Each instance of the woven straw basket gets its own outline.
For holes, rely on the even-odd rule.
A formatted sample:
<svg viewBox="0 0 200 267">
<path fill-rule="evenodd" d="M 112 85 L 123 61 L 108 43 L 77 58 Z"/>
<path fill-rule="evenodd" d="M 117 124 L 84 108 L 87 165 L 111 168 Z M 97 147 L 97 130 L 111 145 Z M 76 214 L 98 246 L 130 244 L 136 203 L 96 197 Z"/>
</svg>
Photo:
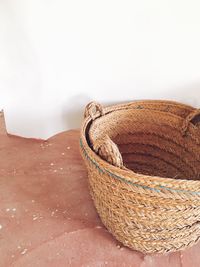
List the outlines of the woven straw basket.
<svg viewBox="0 0 200 267">
<path fill-rule="evenodd" d="M 200 239 L 200 124 L 200 110 L 186 105 L 170 101 L 137 101 L 131 103 L 102 108 L 102 106 L 94 102 L 87 105 L 80 140 L 81 151 L 88 170 L 90 192 L 99 215 L 104 225 L 115 238 L 126 246 L 144 253 L 152 253 L 157 252 L 161 253 L 180 250 L 193 245 Z"/>
</svg>

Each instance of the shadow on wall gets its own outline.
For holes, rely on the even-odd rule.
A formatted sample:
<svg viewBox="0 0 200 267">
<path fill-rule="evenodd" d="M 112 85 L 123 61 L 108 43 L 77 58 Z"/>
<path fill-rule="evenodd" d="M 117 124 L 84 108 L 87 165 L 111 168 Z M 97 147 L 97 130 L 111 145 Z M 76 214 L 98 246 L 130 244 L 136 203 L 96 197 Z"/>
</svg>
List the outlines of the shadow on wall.
<svg viewBox="0 0 200 267">
<path fill-rule="evenodd" d="M 83 117 L 84 109 L 88 102 L 92 101 L 92 99 L 86 95 L 85 94 L 81 94 L 70 98 L 67 102 L 64 109 L 63 110 L 62 115 L 62 119 L 64 128 L 69 129 L 73 129 L 80 128 L 81 123 L 83 119 Z"/>
<path fill-rule="evenodd" d="M 98 99 L 93 99 L 87 95 L 83 94 L 80 94 L 70 98 L 66 104 L 64 109 L 62 113 L 62 118 L 63 124 L 65 129 L 71 129 L 80 128 L 82 120 L 83 120 L 83 115 L 85 107 L 89 102 L 93 101 L 97 101 L 106 106 L 115 104 L 120 103 L 120 99 L 118 102 L 110 100 L 109 102 L 108 100 L 102 101 L 98 101 Z M 158 94 L 156 98 L 154 97 L 156 99 L 161 99 L 172 100 L 184 103 L 193 106 L 197 108 L 200 108 L 200 83 L 196 83 L 184 87 L 182 88 L 170 89 L 166 89 L 166 93 L 165 94 L 161 96 L 158 89 Z M 127 101 L 122 101 L 125 102 L 133 101 L 133 99 L 128 99 L 127 97 Z M 145 99 L 142 96 L 141 99 Z M 149 99 L 153 99 L 150 96 Z M 108 98 L 109 100 L 109 95 Z"/>
<path fill-rule="evenodd" d="M 66 106 L 62 112 L 63 116 L 62 115 L 63 124 L 66 129 L 71 129 L 80 128 L 82 120 L 83 120 L 83 115 L 85 107 L 88 103 L 92 101 L 96 101 L 98 102 L 98 99 L 93 99 L 87 95 L 83 94 L 80 94 L 70 98 L 66 104 Z M 197 108 L 200 108 L 200 84 L 196 83 L 182 88 L 170 89 L 166 90 L 166 91 L 165 95 L 161 96 L 158 92 L 158 97 L 155 98 L 157 99 L 161 99 L 172 100 L 184 103 L 193 106 Z M 107 101 L 106 98 L 104 102 L 99 101 L 102 105 L 111 105 L 115 104 L 120 103 L 120 101 L 116 102 L 117 101 Z M 129 100 L 128 97 L 126 102 L 132 101 L 135 100 L 131 97 Z M 151 95 L 149 92 L 147 99 L 152 99 Z"/>
<path fill-rule="evenodd" d="M 166 99 L 170 99 L 187 104 L 197 108 L 200 108 L 200 83 L 192 83 L 194 84 L 189 84 L 183 87 L 178 88 L 174 89 L 169 89 L 167 92 L 167 93 Z"/>
<path fill-rule="evenodd" d="M 81 124 L 83 120 L 84 111 L 87 104 L 92 101 L 96 101 L 103 105 L 107 106 L 108 105 L 113 105 L 119 103 L 120 103 L 120 101 L 116 102 L 110 101 L 98 101 L 97 99 L 93 99 L 87 95 L 81 94 L 82 95 L 77 95 L 73 97 L 70 98 L 66 104 L 64 109 L 62 113 L 63 114 L 62 119 L 64 127 L 64 128 L 69 129 L 76 129 L 81 127 Z"/>
</svg>

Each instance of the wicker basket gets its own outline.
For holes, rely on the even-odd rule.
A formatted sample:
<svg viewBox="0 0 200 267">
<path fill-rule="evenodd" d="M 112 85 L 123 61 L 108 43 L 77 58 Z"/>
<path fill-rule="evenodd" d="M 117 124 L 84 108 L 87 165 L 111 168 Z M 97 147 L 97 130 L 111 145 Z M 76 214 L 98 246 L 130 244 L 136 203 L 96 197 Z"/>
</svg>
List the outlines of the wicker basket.
<svg viewBox="0 0 200 267">
<path fill-rule="evenodd" d="M 170 101 L 137 101 L 131 103 L 102 108 L 102 106 L 94 102 L 87 105 L 85 112 L 85 117 L 81 133 L 80 145 L 82 154 L 88 170 L 89 184 L 91 195 L 98 213 L 103 223 L 116 239 L 126 246 L 144 253 L 165 252 L 181 250 L 196 243 L 200 237 L 200 151 L 200 110 L 186 105 Z"/>
</svg>

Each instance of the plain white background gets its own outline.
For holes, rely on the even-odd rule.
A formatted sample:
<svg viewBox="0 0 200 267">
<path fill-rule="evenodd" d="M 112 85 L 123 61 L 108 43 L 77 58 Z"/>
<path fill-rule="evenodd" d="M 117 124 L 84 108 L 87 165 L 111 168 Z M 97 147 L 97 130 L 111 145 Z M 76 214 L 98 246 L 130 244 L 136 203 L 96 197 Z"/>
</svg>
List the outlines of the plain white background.
<svg viewBox="0 0 200 267">
<path fill-rule="evenodd" d="M 80 126 L 83 108 L 86 103 L 93 100 L 106 104 L 115 102 L 130 101 L 136 99 L 175 99 L 199 107 L 200 103 L 200 2 L 193 0 L 170 0 L 166 1 L 158 0 L 122 0 L 103 0 L 99 1 L 91 0 L 55 0 L 0 0 L 0 108 L 4 109 L 8 132 L 27 137 L 46 138 L 62 131 Z"/>
</svg>

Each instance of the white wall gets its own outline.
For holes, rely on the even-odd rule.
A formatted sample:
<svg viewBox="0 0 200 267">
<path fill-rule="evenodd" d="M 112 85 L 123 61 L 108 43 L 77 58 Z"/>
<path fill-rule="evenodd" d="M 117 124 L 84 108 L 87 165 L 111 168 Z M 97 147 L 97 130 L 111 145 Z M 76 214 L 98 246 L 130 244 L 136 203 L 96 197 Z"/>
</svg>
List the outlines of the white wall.
<svg viewBox="0 0 200 267">
<path fill-rule="evenodd" d="M 80 126 L 82 108 L 89 101 L 94 99 L 103 103 L 110 103 L 143 98 L 161 98 L 178 100 L 200 107 L 200 2 L 193 0 L 170 0 L 166 1 L 158 0 L 120 0 L 103 0 L 99 1 L 91 0 L 53 0 L 0 0 L 0 7 L 0 108 L 3 107 L 5 113 L 7 128 L 10 133 L 29 137 L 46 138 L 60 131 Z"/>
</svg>

